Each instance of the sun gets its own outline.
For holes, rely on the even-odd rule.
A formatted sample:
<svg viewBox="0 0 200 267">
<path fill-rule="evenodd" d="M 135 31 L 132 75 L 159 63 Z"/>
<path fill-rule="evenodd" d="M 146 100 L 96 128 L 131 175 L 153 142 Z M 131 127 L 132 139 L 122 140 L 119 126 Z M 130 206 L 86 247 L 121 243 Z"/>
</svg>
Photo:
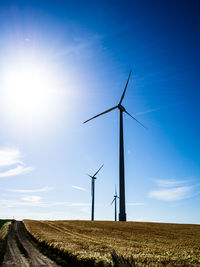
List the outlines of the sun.
<svg viewBox="0 0 200 267">
<path fill-rule="evenodd" d="M 54 94 L 55 89 L 56 85 L 52 73 L 44 66 L 40 63 L 35 63 L 31 62 L 31 63 L 12 64 L 12 67 L 7 68 L 4 72 L 3 83 L 2 90 L 3 88 L 3 102 L 5 109 L 8 114 L 16 119 L 20 118 L 25 121 L 31 121 L 44 119 L 46 117 L 51 113 L 55 101 Z"/>
<path fill-rule="evenodd" d="M 6 101 L 15 111 L 20 112 L 24 112 L 33 113 L 37 112 L 45 107 L 47 103 L 48 99 L 48 92 L 50 85 L 47 78 L 42 72 L 36 69 L 27 67 L 29 68 L 21 68 L 13 70 L 7 74 L 5 85 Z"/>
</svg>

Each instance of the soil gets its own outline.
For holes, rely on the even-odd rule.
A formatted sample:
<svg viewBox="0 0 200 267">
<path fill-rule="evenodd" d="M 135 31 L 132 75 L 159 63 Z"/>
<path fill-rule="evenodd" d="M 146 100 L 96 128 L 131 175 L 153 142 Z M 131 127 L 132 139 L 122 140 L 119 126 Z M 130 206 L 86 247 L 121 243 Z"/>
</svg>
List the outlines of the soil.
<svg viewBox="0 0 200 267">
<path fill-rule="evenodd" d="M 50 267 L 50 266 L 54 267 L 58 267 L 59 266 L 47 257 L 40 253 L 32 244 L 28 239 L 26 233 L 25 235 L 25 231 L 23 223 L 19 221 L 14 221 L 11 226 L 8 235 L 7 247 L 2 267 L 14 266 L 21 267 L 41 266 Z M 19 241 L 27 253 L 26 258 L 20 250 L 18 244 L 17 246 L 16 237 L 17 236 Z"/>
</svg>

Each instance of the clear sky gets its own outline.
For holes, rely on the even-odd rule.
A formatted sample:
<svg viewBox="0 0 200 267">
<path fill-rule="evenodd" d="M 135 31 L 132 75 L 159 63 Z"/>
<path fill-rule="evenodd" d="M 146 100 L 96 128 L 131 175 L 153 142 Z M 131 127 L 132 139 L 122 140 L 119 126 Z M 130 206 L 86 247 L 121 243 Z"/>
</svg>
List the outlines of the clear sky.
<svg viewBox="0 0 200 267">
<path fill-rule="evenodd" d="M 0 5 L 0 196 L 0 218 L 67 219 L 90 219 L 91 202 L 90 179 L 86 174 L 94 174 L 99 167 L 104 164 L 96 179 L 95 220 L 114 220 L 114 206 L 109 205 L 113 199 L 115 183 L 118 191 L 118 179 L 119 115 L 117 110 L 84 124 L 83 121 L 117 104 L 123 91 L 130 69 L 133 71 L 123 104 L 129 112 L 146 126 L 147 131 L 125 114 L 124 119 L 125 159 L 127 216 L 129 220 L 186 223 L 200 223 L 199 203 L 200 199 L 200 140 L 199 108 L 200 34 L 200 1 L 67 1 L 55 0 L 25 1 L 1 0 Z"/>
</svg>

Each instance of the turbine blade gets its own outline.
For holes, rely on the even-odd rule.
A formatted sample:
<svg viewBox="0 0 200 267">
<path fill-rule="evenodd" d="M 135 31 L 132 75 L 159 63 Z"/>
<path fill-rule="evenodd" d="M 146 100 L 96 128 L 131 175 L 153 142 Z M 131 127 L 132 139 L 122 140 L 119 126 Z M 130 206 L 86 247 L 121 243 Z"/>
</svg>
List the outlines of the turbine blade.
<svg viewBox="0 0 200 267">
<path fill-rule="evenodd" d="M 104 165 L 104 163 L 93 176 L 94 177 L 97 175 L 100 170 Z"/>
<path fill-rule="evenodd" d="M 91 120 L 97 117 L 107 113 L 117 108 L 119 106 L 115 106 L 115 107 L 109 109 L 91 118 L 83 122 L 84 123 L 86 123 Z"/>
<path fill-rule="evenodd" d="M 135 120 L 136 121 L 142 126 L 146 129 L 148 128 L 141 123 L 129 113 L 125 110 L 125 113 Z"/>
<path fill-rule="evenodd" d="M 116 184 L 115 186 L 115 195 L 117 195 Z"/>
<path fill-rule="evenodd" d="M 120 100 L 119 104 L 120 106 L 122 102 L 125 95 L 126 91 L 129 81 L 132 70 L 130 70 L 130 71 L 127 82 L 126 83 L 125 88 L 122 95 Z"/>
<path fill-rule="evenodd" d="M 88 174 L 87 175 L 92 178 L 94 177 Z"/>
<path fill-rule="evenodd" d="M 111 203 L 111 206 L 115 200 L 115 197 Z"/>
</svg>

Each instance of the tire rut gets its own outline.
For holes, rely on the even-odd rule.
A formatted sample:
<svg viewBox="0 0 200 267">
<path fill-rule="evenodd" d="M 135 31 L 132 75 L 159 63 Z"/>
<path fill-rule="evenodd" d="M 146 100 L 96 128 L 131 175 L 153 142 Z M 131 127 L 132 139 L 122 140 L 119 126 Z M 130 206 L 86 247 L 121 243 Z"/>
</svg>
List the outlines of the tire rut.
<svg viewBox="0 0 200 267">
<path fill-rule="evenodd" d="M 12 222 L 8 235 L 6 252 L 4 257 L 4 261 L 3 262 L 2 267 L 17 266 L 22 266 L 26 267 L 30 266 L 27 260 L 21 253 L 17 245 L 15 238 L 14 226 Z"/>
<path fill-rule="evenodd" d="M 58 265 L 47 257 L 39 252 L 29 241 L 26 236 L 24 226 L 22 222 L 17 221 L 12 223 L 8 236 L 8 239 L 7 248 L 2 267 L 16 266 L 29 267 L 36 266 L 55 267 L 59 267 L 59 265 Z M 19 241 L 27 252 L 29 257 L 25 258 L 22 254 L 19 249 L 16 242 L 15 234 L 15 232 L 17 236 L 19 240 Z"/>
</svg>

